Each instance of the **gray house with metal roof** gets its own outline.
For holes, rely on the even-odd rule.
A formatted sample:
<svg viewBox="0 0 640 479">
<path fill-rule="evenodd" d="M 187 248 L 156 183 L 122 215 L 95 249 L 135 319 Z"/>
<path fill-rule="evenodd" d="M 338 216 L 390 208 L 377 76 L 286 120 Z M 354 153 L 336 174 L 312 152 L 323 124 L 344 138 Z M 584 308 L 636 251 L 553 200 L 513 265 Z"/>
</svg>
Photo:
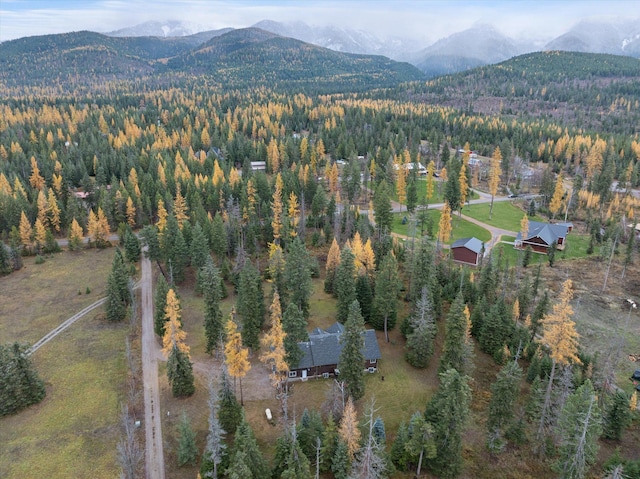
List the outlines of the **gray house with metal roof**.
<svg viewBox="0 0 640 479">
<path fill-rule="evenodd" d="M 305 379 L 311 377 L 327 377 L 338 375 L 338 364 L 343 345 L 340 340 L 345 327 L 340 323 L 336 323 L 325 330 L 318 328 L 309 333 L 309 341 L 299 342 L 298 346 L 303 354 L 302 358 L 297 366 L 289 371 L 289 379 Z M 366 330 L 362 333 L 364 340 L 364 346 L 362 351 L 365 359 L 362 370 L 374 373 L 377 369 L 378 360 L 382 358 L 374 330 Z"/>
<path fill-rule="evenodd" d="M 570 223 L 546 223 L 533 221 L 529 221 L 527 235 L 526 239 L 522 237 L 522 232 L 518 232 L 514 243 L 515 247 L 523 249 L 530 245 L 535 252 L 546 253 L 555 241 L 558 250 L 563 250 L 565 246 L 566 235 L 571 231 L 573 225 Z"/>
</svg>

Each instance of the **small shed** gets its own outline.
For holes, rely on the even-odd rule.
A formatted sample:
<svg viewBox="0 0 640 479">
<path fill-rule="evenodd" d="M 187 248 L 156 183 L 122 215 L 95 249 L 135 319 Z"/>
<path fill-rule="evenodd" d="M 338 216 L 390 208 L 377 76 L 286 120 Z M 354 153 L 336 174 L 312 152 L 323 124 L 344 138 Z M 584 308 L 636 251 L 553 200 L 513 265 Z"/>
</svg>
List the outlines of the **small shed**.
<svg viewBox="0 0 640 479">
<path fill-rule="evenodd" d="M 483 242 L 477 238 L 472 237 L 470 238 L 463 238 L 454 242 L 451 247 L 451 253 L 454 262 L 474 266 L 478 265 L 484 246 Z"/>
</svg>

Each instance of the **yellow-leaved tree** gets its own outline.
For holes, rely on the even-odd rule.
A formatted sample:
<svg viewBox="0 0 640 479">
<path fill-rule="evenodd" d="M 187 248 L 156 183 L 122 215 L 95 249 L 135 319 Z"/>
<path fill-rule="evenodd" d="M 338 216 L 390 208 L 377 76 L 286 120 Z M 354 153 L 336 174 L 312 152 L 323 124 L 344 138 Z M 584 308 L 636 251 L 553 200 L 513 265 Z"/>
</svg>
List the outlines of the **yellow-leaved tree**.
<svg viewBox="0 0 640 479">
<path fill-rule="evenodd" d="M 351 396 L 349 396 L 344 409 L 343 416 L 340 423 L 339 434 L 340 439 L 347 445 L 347 449 L 350 461 L 353 460 L 356 452 L 360 447 L 360 442 L 361 434 L 354 405 Z"/>
<path fill-rule="evenodd" d="M 459 178 L 460 194 L 460 216 L 464 205 L 468 198 L 469 194 L 469 187 L 467 175 L 467 165 L 463 163 L 460 168 Z M 468 152 L 464 154 L 468 157 Z"/>
<path fill-rule="evenodd" d="M 500 177 L 502 173 L 501 167 L 502 155 L 500 148 L 496 147 L 492 156 L 491 161 L 488 180 L 489 191 L 491 195 L 490 211 L 489 218 L 491 220 L 495 194 L 496 196 L 498 189 L 500 181 Z"/>
<path fill-rule="evenodd" d="M 33 155 L 30 160 L 31 162 L 31 166 L 32 172 L 29 178 L 29 182 L 34 189 L 41 190 L 45 187 L 45 181 L 41 174 L 36 160 Z"/>
<path fill-rule="evenodd" d="M 289 233 L 292 238 L 296 237 L 297 235 L 298 226 L 300 221 L 300 208 L 297 196 L 294 192 L 290 192 L 288 204 L 288 215 L 290 227 L 289 228 Z"/>
<path fill-rule="evenodd" d="M 261 341 L 261 345 L 264 350 L 259 359 L 268 366 L 271 371 L 270 377 L 272 384 L 277 390 L 281 388 L 282 384 L 287 378 L 287 374 L 289 369 L 286 360 L 286 353 L 284 345 L 286 334 L 283 329 L 282 324 L 282 316 L 279 293 L 275 290 L 272 303 L 270 307 L 270 329 L 264 336 Z"/>
<path fill-rule="evenodd" d="M 520 225 L 520 231 L 522 239 L 522 241 L 526 240 L 528 236 L 529 227 L 529 223 L 528 216 L 525 212 L 525 214 L 521 220 Z"/>
<path fill-rule="evenodd" d="M 426 190 L 426 202 L 428 203 L 434 195 L 434 183 L 435 165 L 433 159 L 428 163 L 427 167 Z"/>
<path fill-rule="evenodd" d="M 84 233 L 82 228 L 74 216 L 71 224 L 69 232 L 69 248 L 72 250 L 78 249 L 82 243 Z"/>
<path fill-rule="evenodd" d="M 127 221 L 128 225 L 132 228 L 134 228 L 136 224 L 136 208 L 130 195 L 127 199 L 126 208 L 126 213 Z"/>
<path fill-rule="evenodd" d="M 180 228 L 181 230 L 185 221 L 189 219 L 188 213 L 188 209 L 186 201 L 181 192 L 180 184 L 178 183 L 176 187 L 176 196 L 174 200 L 174 214 Z"/>
<path fill-rule="evenodd" d="M 279 172 L 276 177 L 274 191 L 271 204 L 272 212 L 272 224 L 274 243 L 279 245 L 282 231 L 282 223 L 283 205 L 282 200 L 283 182 L 281 174 Z"/>
<path fill-rule="evenodd" d="M 326 293 L 334 294 L 334 284 L 336 272 L 338 267 L 340 263 L 340 248 L 334 236 L 330 249 L 327 256 L 326 267 L 326 273 L 324 285 L 324 289 Z"/>
<path fill-rule="evenodd" d="M 241 333 L 239 332 L 234 319 L 234 313 L 233 309 L 225 326 L 227 340 L 224 347 L 225 361 L 229 374 L 234 378 L 234 390 L 236 379 L 239 379 L 240 389 L 241 405 L 243 405 L 243 400 L 242 377 L 243 379 L 252 367 L 248 359 L 249 352 L 248 348 L 243 346 Z"/>
<path fill-rule="evenodd" d="M 162 352 L 165 358 L 168 358 L 170 353 L 175 348 L 188 355 L 191 349 L 184 343 L 187 335 L 182 329 L 181 320 L 181 310 L 178 298 L 173 288 L 168 291 L 166 298 L 165 316 L 166 321 L 164 327 L 163 345 Z"/>
<path fill-rule="evenodd" d="M 21 211 L 21 217 L 19 227 L 19 231 L 21 243 L 26 250 L 29 250 L 32 244 L 33 229 L 24 211 Z"/>
<path fill-rule="evenodd" d="M 449 241 L 452 229 L 451 220 L 451 209 L 448 203 L 449 202 L 445 202 L 442 210 L 439 223 L 438 238 L 438 243 L 445 243 Z"/>
<path fill-rule="evenodd" d="M 158 232 L 161 236 L 166 226 L 167 222 L 168 213 L 164 205 L 164 201 L 162 199 L 158 199 L 157 212 L 158 220 L 156 224 L 158 229 Z"/>
<path fill-rule="evenodd" d="M 547 314 L 541 319 L 542 335 L 539 341 L 547 350 L 552 361 L 552 368 L 550 373 L 537 434 L 538 443 L 542 445 L 545 434 L 545 427 L 548 422 L 548 417 L 550 413 L 551 395 L 557 365 L 565 366 L 571 363 L 580 364 L 581 362 L 578 356 L 579 336 L 575 328 L 575 322 L 571 319 L 574 313 L 570 303 L 573 297 L 572 282 L 570 278 L 563 283 L 558 301 L 553 307 L 551 313 Z"/>
<path fill-rule="evenodd" d="M 564 195 L 563 180 L 563 176 L 561 172 L 557 178 L 553 195 L 549 204 L 549 210 L 552 214 L 552 219 L 554 219 L 562 204 L 562 200 Z"/>
</svg>

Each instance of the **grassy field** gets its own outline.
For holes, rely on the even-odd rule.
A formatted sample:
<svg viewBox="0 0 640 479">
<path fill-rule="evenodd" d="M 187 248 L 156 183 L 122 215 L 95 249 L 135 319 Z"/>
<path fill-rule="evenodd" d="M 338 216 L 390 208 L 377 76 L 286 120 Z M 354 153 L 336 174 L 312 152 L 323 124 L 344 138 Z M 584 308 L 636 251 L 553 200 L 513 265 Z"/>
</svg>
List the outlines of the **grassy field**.
<svg viewBox="0 0 640 479">
<path fill-rule="evenodd" d="M 47 396 L 41 403 L 17 414 L 0 419 L 0 474 L 3 479 L 31 477 L 67 478 L 112 478 L 117 476 L 116 445 L 120 435 L 119 422 L 120 402 L 124 394 L 125 363 L 124 352 L 128 324 L 109 324 L 103 318 L 103 309 L 98 309 L 80 320 L 33 354 L 34 365 L 46 384 Z M 0 280 L 4 298 L 11 297 L 12 301 L 2 301 L 0 328 L 3 342 L 15 340 L 33 342 L 64 320 L 102 295 L 113 254 L 112 250 L 57 254 L 42 265 L 35 265 L 30 257 L 25 262 L 25 268 Z M 87 285 L 92 290 L 89 295 L 78 295 L 78 290 L 84 292 Z"/>
<path fill-rule="evenodd" d="M 475 237 L 485 242 L 491 240 L 491 233 L 482 227 L 454 215 L 452 218 L 452 234 L 448 245 L 459 239 L 469 237 Z M 408 217 L 407 213 L 395 213 L 392 229 L 393 232 L 407 237 L 411 234 L 410 229 L 410 220 L 403 224 L 403 218 Z M 434 236 L 437 236 L 441 211 L 433 209 L 427 211 L 432 220 L 434 228 L 433 229 Z M 416 235 L 420 237 L 420 224 L 416 228 Z"/>
<path fill-rule="evenodd" d="M 520 231 L 520 223 L 525 212 L 521 209 L 512 203 L 507 201 L 503 202 L 494 202 L 491 220 L 489 217 L 490 203 L 484 203 L 464 206 L 462 214 L 471 217 L 489 225 L 499 228 L 515 232 Z M 547 221 L 537 216 L 529 220 L 540 221 Z"/>
</svg>

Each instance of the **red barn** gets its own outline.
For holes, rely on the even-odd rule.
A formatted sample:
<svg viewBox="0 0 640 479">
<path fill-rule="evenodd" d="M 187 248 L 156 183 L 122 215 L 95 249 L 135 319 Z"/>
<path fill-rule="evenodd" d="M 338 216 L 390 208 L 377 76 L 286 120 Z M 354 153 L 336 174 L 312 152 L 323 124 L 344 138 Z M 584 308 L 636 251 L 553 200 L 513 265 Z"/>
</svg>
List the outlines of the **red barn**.
<svg viewBox="0 0 640 479">
<path fill-rule="evenodd" d="M 469 238 L 463 238 L 456 241 L 451 245 L 451 252 L 453 261 L 456 262 L 473 266 L 477 266 L 484 249 L 484 245 L 482 241 L 474 237 Z"/>
</svg>

